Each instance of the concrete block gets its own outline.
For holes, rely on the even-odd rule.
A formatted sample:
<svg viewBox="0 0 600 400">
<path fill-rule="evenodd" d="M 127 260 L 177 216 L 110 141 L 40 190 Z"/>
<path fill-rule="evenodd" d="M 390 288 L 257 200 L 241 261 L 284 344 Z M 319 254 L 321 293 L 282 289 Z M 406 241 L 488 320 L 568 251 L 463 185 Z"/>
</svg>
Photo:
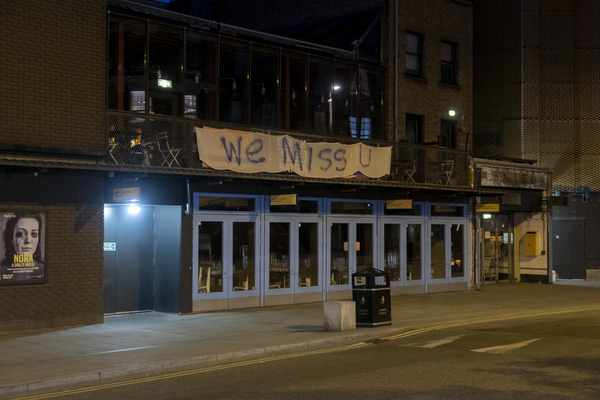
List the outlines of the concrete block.
<svg viewBox="0 0 600 400">
<path fill-rule="evenodd" d="M 335 331 L 356 330 L 356 320 L 355 301 L 326 301 L 324 304 L 324 326 L 326 331 Z"/>
<path fill-rule="evenodd" d="M 600 269 L 586 269 L 586 281 L 600 281 Z"/>
</svg>

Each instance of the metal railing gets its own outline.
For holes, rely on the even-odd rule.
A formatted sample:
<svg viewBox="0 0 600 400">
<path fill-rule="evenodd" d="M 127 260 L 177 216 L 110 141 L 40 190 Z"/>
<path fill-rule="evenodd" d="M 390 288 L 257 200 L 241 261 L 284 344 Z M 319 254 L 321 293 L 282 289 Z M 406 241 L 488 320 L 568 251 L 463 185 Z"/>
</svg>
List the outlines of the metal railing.
<svg viewBox="0 0 600 400">
<path fill-rule="evenodd" d="M 204 126 L 261 132 L 279 135 L 287 134 L 301 140 L 309 142 L 336 142 L 344 144 L 353 144 L 361 141 L 352 138 L 328 135 L 313 135 L 286 131 L 268 130 L 247 126 L 234 126 L 222 123 L 151 115 L 116 112 L 107 112 L 108 156 L 105 163 L 115 165 L 141 167 L 152 167 L 152 170 L 170 169 L 197 170 L 208 169 L 199 158 L 198 149 L 194 128 Z M 364 144 L 380 147 L 392 146 L 392 158 L 390 174 L 379 179 L 385 181 L 401 183 L 407 186 L 431 185 L 457 187 L 468 187 L 469 152 L 422 145 L 413 145 L 380 141 L 369 141 Z"/>
</svg>

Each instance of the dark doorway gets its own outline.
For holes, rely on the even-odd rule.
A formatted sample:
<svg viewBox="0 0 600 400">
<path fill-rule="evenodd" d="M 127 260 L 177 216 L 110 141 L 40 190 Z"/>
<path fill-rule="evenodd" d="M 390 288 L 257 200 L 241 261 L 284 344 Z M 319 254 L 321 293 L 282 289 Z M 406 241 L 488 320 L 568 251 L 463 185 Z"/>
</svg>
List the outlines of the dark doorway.
<svg viewBox="0 0 600 400">
<path fill-rule="evenodd" d="M 558 275 L 558 279 L 585 279 L 586 262 L 584 252 L 585 237 L 584 232 L 584 220 L 554 220 L 552 229 L 553 231 L 552 245 L 553 253 L 553 268 Z"/>
<path fill-rule="evenodd" d="M 104 313 L 130 312 L 148 310 L 171 312 L 179 312 L 179 284 L 181 229 L 181 207 L 171 206 L 105 205 L 104 254 Z"/>
</svg>

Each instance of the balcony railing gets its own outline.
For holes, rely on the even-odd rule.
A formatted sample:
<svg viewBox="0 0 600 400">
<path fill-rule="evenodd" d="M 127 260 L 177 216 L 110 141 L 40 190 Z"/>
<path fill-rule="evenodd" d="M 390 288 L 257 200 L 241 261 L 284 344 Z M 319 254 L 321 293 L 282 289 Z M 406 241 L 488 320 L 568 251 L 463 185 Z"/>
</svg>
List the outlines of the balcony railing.
<svg viewBox="0 0 600 400">
<path fill-rule="evenodd" d="M 176 169 L 182 173 L 208 169 L 199 158 L 198 149 L 194 128 L 204 126 L 215 128 L 229 128 L 275 134 L 286 134 L 308 142 L 336 142 L 346 144 L 354 144 L 361 140 L 346 137 L 314 135 L 271 130 L 267 131 L 259 128 L 226 125 L 219 123 L 168 117 L 116 112 L 107 112 L 108 138 L 108 156 L 105 162 L 115 165 L 137 167 L 166 171 Z M 432 185 L 444 187 L 468 187 L 469 156 L 466 151 L 462 151 L 422 145 L 412 145 L 379 141 L 362 141 L 371 146 L 392 146 L 392 158 L 390 175 L 378 179 L 382 181 L 410 186 Z"/>
</svg>

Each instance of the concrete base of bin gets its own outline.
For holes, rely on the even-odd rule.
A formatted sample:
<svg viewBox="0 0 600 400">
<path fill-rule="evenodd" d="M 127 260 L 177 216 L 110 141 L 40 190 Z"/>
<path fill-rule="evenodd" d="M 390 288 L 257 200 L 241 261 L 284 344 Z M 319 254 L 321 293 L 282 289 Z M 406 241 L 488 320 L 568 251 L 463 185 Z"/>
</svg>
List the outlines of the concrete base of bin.
<svg viewBox="0 0 600 400">
<path fill-rule="evenodd" d="M 356 316 L 355 301 L 326 301 L 324 304 L 324 327 L 326 331 L 335 331 L 356 330 Z"/>
</svg>

